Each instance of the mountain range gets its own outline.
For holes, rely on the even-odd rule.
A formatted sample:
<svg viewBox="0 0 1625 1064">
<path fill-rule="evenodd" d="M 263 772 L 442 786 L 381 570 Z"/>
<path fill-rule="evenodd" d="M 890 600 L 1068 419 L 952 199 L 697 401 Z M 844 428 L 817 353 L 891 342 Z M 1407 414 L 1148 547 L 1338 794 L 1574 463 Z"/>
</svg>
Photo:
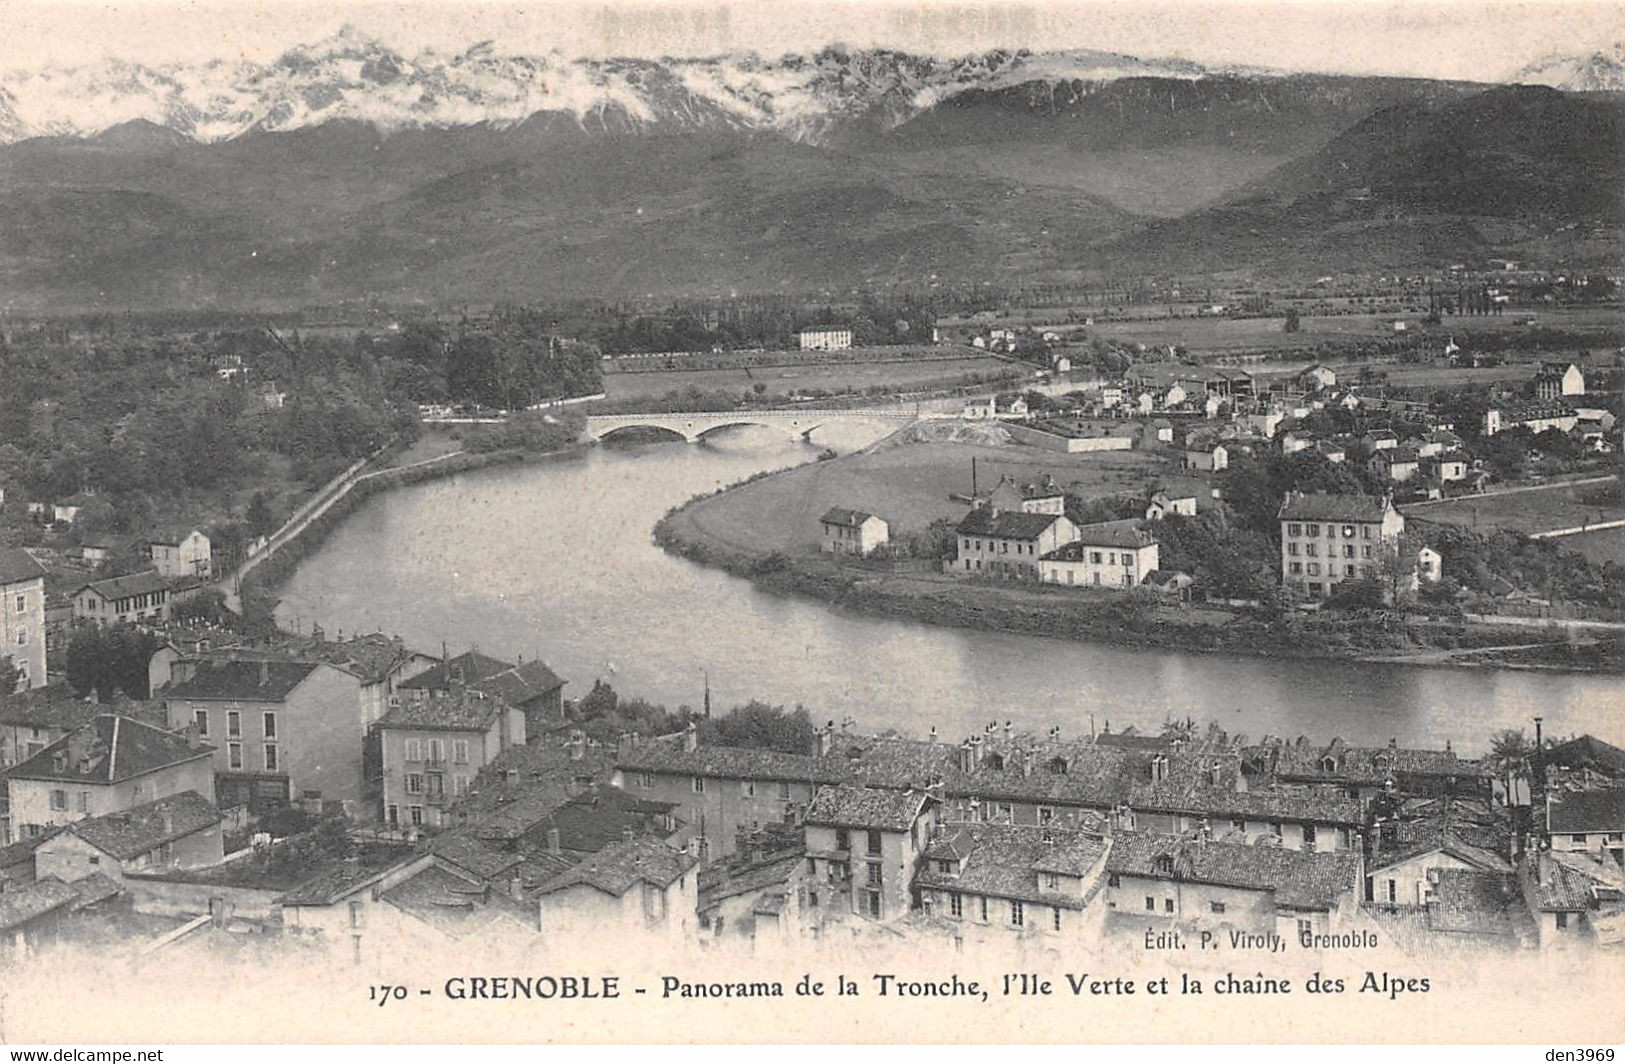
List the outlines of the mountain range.
<svg viewBox="0 0 1625 1064">
<path fill-rule="evenodd" d="M 1224 69 L 1096 52 L 993 52 L 954 60 L 833 47 L 808 56 L 593 60 L 502 55 L 493 45 L 406 57 L 348 30 L 270 62 L 148 67 L 124 63 L 6 75 L 0 82 L 0 285 L 9 307 L 298 304 L 361 296 L 471 301 L 1039 278 L 1147 271 L 1262 273 L 1421 266 L 1485 253 L 1615 262 L 1622 212 L 1621 98 L 1608 92 Z M 1599 85 L 1606 67 L 1574 65 Z"/>
</svg>

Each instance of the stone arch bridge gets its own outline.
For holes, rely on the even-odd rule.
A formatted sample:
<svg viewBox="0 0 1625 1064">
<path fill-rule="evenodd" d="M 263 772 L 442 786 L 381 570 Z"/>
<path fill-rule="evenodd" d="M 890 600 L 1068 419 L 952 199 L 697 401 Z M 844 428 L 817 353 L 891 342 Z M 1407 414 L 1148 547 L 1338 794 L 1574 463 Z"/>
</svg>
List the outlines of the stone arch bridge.
<svg viewBox="0 0 1625 1064">
<path fill-rule="evenodd" d="M 745 426 L 764 426 L 780 430 L 793 439 L 804 439 L 818 427 L 841 421 L 859 423 L 890 422 L 899 427 L 921 420 L 925 415 L 911 409 L 889 409 L 804 409 L 592 415 L 587 418 L 585 432 L 590 439 L 601 440 L 620 430 L 635 428 L 655 428 L 679 435 L 690 442 L 697 442 L 710 432 L 725 428 Z"/>
</svg>

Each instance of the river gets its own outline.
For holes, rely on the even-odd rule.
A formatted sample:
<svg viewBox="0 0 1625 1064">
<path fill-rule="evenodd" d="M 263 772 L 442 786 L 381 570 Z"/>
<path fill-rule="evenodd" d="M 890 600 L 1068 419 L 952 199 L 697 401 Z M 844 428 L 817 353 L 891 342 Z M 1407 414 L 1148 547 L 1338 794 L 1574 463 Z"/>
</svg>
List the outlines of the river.
<svg viewBox="0 0 1625 1064">
<path fill-rule="evenodd" d="M 716 710 L 753 698 L 808 708 L 817 719 L 852 717 L 864 729 L 896 728 L 922 736 L 932 726 L 954 741 L 994 720 L 1041 732 L 1056 724 L 1068 735 L 1131 724 L 1153 730 L 1172 717 L 1216 722 L 1233 734 L 1439 745 L 1478 752 L 1501 727 L 1532 728 L 1531 716 L 1544 715 L 1549 736 L 1588 732 L 1625 743 L 1625 681 L 1612 676 L 1228 657 L 1129 648 L 946 628 L 848 614 L 820 603 L 759 593 L 746 581 L 665 554 L 650 543 L 649 529 L 669 506 L 754 473 L 810 460 L 811 448 L 749 430 L 716 443 L 608 448 L 545 463 L 491 469 L 409 487 L 369 500 L 339 527 L 283 588 L 279 618 L 302 629 L 319 620 L 328 633 L 386 630 L 425 650 L 477 648 L 506 659 L 541 657 L 570 682 L 566 696 L 579 697 L 600 677 L 620 691 L 671 705 L 699 705 L 707 673 Z"/>
</svg>

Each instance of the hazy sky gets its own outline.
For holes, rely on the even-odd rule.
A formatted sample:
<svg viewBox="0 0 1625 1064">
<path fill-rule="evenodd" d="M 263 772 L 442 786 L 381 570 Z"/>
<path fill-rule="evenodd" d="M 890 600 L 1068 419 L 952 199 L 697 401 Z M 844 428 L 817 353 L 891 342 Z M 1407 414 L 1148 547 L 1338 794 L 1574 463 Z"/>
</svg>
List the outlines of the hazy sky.
<svg viewBox="0 0 1625 1064">
<path fill-rule="evenodd" d="M 609 55 L 696 54 L 751 49 L 770 54 L 833 43 L 955 54 L 995 47 L 1061 48 L 1086 47 L 1149 56 L 1177 55 L 1208 63 L 1234 63 L 1285 68 L 1493 80 L 1547 54 L 1595 51 L 1625 36 L 1625 0 L 1408 0 L 1135 0 L 957 3 L 898 0 L 744 0 L 740 2 L 605 2 L 499 3 L 476 0 L 406 0 L 361 2 L 292 0 L 0 0 L 0 68 L 28 67 L 110 55 L 143 62 L 274 57 L 292 44 L 319 39 L 348 24 L 400 50 L 461 48 L 490 39 L 503 51 Z"/>
</svg>

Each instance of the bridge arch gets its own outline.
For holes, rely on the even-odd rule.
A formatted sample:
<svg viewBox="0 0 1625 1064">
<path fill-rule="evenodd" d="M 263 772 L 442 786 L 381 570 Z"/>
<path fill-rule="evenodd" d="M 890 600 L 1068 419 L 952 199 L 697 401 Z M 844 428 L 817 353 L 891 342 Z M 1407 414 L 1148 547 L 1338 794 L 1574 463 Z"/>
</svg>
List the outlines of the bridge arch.
<svg viewBox="0 0 1625 1064">
<path fill-rule="evenodd" d="M 596 431 L 589 430 L 589 435 L 599 442 L 613 442 L 631 437 L 637 433 L 653 437 L 654 442 L 694 442 L 696 437 L 674 426 L 654 421 L 628 421 L 623 423 L 605 427 Z"/>
</svg>

